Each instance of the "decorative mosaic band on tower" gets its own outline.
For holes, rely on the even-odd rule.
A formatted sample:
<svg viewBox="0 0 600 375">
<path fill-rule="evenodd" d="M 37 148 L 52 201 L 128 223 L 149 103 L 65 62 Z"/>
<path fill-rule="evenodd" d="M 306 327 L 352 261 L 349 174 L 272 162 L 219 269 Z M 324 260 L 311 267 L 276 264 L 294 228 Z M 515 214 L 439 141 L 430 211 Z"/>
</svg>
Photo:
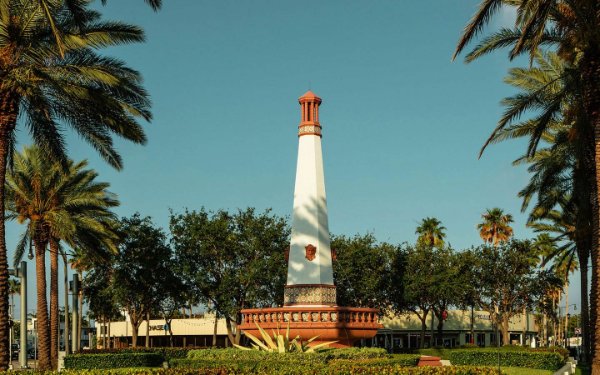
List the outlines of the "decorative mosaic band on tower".
<svg viewBox="0 0 600 375">
<path fill-rule="evenodd" d="M 314 284 L 298 284 L 296 285 L 286 285 L 284 292 L 284 306 L 305 305 L 315 305 L 336 306 L 337 302 L 336 289 L 336 285 Z"/>
<path fill-rule="evenodd" d="M 305 135 L 317 135 L 321 137 L 322 136 L 321 131 L 321 126 L 317 124 L 309 124 L 307 125 L 300 125 L 299 127 L 299 131 L 298 135 L 299 137 Z"/>
</svg>

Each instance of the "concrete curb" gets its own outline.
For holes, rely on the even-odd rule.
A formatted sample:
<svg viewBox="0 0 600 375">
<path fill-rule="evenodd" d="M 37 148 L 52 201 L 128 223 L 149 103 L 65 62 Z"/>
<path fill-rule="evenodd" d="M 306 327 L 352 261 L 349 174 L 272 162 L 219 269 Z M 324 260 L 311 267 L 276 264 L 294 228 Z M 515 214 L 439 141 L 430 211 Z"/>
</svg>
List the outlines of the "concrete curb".
<svg viewBox="0 0 600 375">
<path fill-rule="evenodd" d="M 553 375 L 570 375 L 575 373 L 577 362 L 573 357 L 569 357 L 569 358 L 564 366 L 554 373 Z"/>
</svg>

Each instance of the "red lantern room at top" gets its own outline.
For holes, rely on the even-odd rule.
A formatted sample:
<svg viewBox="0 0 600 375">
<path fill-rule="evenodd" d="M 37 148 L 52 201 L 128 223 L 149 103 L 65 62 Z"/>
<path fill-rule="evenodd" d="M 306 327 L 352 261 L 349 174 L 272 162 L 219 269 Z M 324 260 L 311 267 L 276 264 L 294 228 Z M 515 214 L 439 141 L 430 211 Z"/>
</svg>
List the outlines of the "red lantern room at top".
<svg viewBox="0 0 600 375">
<path fill-rule="evenodd" d="M 321 127 L 319 121 L 319 107 L 323 100 L 317 96 L 310 90 L 298 99 L 301 107 L 301 121 L 299 127 L 299 136 L 308 135 L 316 135 L 321 136 Z"/>
</svg>

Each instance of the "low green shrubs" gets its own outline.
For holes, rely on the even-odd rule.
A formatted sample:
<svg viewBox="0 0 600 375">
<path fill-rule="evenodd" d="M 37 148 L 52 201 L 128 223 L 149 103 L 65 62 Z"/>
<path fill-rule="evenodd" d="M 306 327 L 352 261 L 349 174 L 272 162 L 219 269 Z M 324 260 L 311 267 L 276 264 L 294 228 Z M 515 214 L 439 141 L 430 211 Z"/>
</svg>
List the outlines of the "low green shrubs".
<svg viewBox="0 0 600 375">
<path fill-rule="evenodd" d="M 417 365 L 420 355 L 406 354 L 390 355 L 382 348 L 349 348 L 328 350 L 315 353 L 274 353 L 255 351 L 244 351 L 232 349 L 220 349 L 189 351 L 187 359 L 174 359 L 169 362 L 170 367 L 177 368 L 212 369 L 221 367 L 226 368 L 230 371 L 255 371 L 269 373 L 294 373 L 297 369 L 300 374 L 304 374 L 303 369 L 309 369 L 316 374 L 341 373 L 352 373 L 357 369 L 369 369 L 373 370 L 385 368 L 399 368 Z"/>
<path fill-rule="evenodd" d="M 524 367 L 540 369 L 555 370 L 561 367 L 565 362 L 563 356 L 556 352 L 541 351 L 521 350 L 515 350 L 505 349 L 500 351 L 496 348 L 490 348 L 488 349 L 460 349 L 452 350 L 449 355 L 449 359 L 453 365 L 495 366 L 500 362 L 500 366 L 520 367 Z"/>
<path fill-rule="evenodd" d="M 161 365 L 163 361 L 163 357 L 159 354 L 155 353 L 114 353 L 110 354 L 77 354 L 66 356 L 64 363 L 66 369 L 107 369 L 118 368 L 141 367 L 156 367 Z"/>
<path fill-rule="evenodd" d="M 357 367 L 373 368 L 388 367 L 390 366 L 395 367 L 416 367 L 419 361 L 420 355 L 408 354 L 398 354 L 390 357 L 382 358 L 360 359 L 342 359 L 334 360 L 328 363 L 328 368 L 334 370 L 338 369 L 342 370 Z"/>
<path fill-rule="evenodd" d="M 159 354 L 163 357 L 164 361 L 168 361 L 174 358 L 186 358 L 189 351 L 194 350 L 206 349 L 202 347 L 187 347 L 183 348 L 179 347 L 155 347 L 153 348 L 140 347 L 136 348 L 124 348 L 102 349 L 89 349 L 81 350 L 75 354 L 102 354 L 125 353 L 155 353 Z"/>
<path fill-rule="evenodd" d="M 198 360 L 224 361 L 239 360 L 248 360 L 255 361 L 275 358 L 280 360 L 283 359 L 290 361 L 310 359 L 314 361 L 329 361 L 339 359 L 350 359 L 357 360 L 379 358 L 387 358 L 391 357 L 384 348 L 354 348 L 332 349 L 327 349 L 313 353 L 271 353 L 263 351 L 246 351 L 232 348 L 230 349 L 214 349 L 190 350 L 187 355 L 187 359 Z"/>
<path fill-rule="evenodd" d="M 274 373 L 284 375 L 335 375 L 339 374 L 344 375 L 364 374 L 425 375 L 498 375 L 497 369 L 481 367 L 416 367 L 410 368 L 390 366 L 381 366 L 383 367 L 370 368 L 358 367 L 338 372 L 308 368 L 288 367 L 275 371 L 272 369 L 248 369 L 238 370 L 227 367 L 204 369 L 185 368 L 153 369 L 134 369 L 78 370 L 65 370 L 59 373 L 55 371 L 41 372 L 36 372 L 35 375 L 227 375 L 231 374 L 236 375 L 270 375 Z M 12 375 L 12 372 L 0 372 L 0 375 Z"/>
<path fill-rule="evenodd" d="M 317 353 L 327 361 L 337 359 L 350 359 L 359 360 L 364 359 L 383 358 L 387 358 L 390 356 L 386 350 L 382 348 L 347 348 L 327 350 Z"/>
</svg>

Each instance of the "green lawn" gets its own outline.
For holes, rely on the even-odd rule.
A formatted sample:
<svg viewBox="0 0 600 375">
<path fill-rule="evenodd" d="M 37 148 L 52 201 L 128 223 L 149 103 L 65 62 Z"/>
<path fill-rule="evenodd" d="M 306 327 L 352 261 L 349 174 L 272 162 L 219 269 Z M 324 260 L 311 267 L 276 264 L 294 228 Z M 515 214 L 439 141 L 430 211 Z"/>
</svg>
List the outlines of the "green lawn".
<svg viewBox="0 0 600 375">
<path fill-rule="evenodd" d="M 535 369 L 519 367 L 501 367 L 502 371 L 508 375 L 550 375 L 554 373 L 554 371 L 550 370 Z"/>
</svg>

